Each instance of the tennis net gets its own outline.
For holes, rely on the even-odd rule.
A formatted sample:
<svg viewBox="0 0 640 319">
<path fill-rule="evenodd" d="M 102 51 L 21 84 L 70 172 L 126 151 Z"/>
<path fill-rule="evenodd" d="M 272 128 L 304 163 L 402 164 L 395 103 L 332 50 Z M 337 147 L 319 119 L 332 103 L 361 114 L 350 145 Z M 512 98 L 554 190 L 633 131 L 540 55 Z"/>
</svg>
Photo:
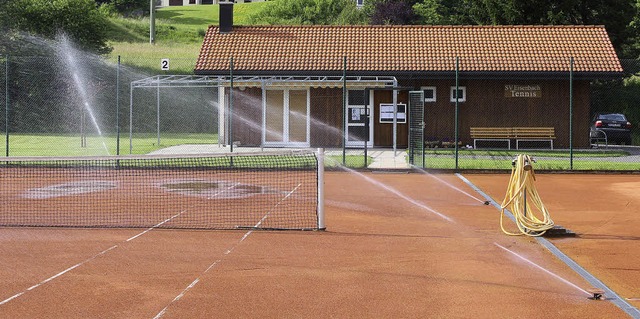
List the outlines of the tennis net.
<svg viewBox="0 0 640 319">
<path fill-rule="evenodd" d="M 166 228 L 214 229 L 258 228 L 271 229 L 318 229 L 318 159 L 310 150 L 266 153 L 236 153 L 201 156 L 123 156 L 68 158 L 45 158 L 5 157 L 0 163 L 0 226 L 116 227 L 127 228 L 149 227 Z"/>
</svg>

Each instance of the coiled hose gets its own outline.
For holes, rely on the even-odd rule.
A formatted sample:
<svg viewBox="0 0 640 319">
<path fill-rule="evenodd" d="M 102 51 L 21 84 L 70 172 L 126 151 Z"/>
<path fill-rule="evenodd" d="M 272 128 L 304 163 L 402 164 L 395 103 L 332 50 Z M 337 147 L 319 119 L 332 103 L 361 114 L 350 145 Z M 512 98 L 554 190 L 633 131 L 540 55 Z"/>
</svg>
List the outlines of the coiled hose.
<svg viewBox="0 0 640 319">
<path fill-rule="evenodd" d="M 553 227 L 554 223 L 540 197 L 535 186 L 535 174 L 532 165 L 534 161 L 530 156 L 522 154 L 517 156 L 513 163 L 512 171 L 505 198 L 501 206 L 501 212 L 500 223 L 502 231 L 508 235 L 517 235 L 540 236 Z M 505 229 L 503 222 L 506 208 L 513 213 L 519 232 L 510 232 Z M 541 218 L 537 217 L 541 214 Z"/>
</svg>

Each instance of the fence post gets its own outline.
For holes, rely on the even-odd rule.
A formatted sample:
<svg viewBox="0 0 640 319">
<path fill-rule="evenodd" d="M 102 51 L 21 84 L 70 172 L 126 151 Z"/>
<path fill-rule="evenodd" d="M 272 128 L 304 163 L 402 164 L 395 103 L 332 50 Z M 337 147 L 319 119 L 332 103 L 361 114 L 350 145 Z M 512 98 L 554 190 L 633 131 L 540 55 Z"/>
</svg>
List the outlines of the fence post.
<svg viewBox="0 0 640 319">
<path fill-rule="evenodd" d="M 364 109 L 365 115 L 364 113 L 365 123 L 365 128 L 364 151 L 364 159 L 363 168 L 367 168 L 368 166 L 368 141 L 371 137 L 369 133 L 370 133 L 370 125 L 369 110 L 368 106 L 370 102 L 369 99 L 369 90 L 365 88 L 364 91 Z"/>
<path fill-rule="evenodd" d="M 574 58 L 572 57 L 570 58 L 569 87 L 569 100 L 570 98 L 569 105 L 569 137 L 570 159 L 570 170 L 573 170 L 573 76 Z"/>
<path fill-rule="evenodd" d="M 156 120 L 157 140 L 157 145 L 159 149 L 160 147 L 161 142 L 160 125 L 160 84 L 161 76 L 159 75 L 155 78 L 157 79 L 156 92 Z"/>
<path fill-rule="evenodd" d="M 347 131 L 346 122 L 346 109 L 347 89 L 346 87 L 347 83 L 346 76 L 347 60 L 346 56 L 343 56 L 343 103 L 342 116 L 343 120 L 342 133 L 342 165 L 346 167 L 346 129 Z"/>
<path fill-rule="evenodd" d="M 233 75 L 234 61 L 232 55 L 230 58 L 230 84 L 229 101 L 228 128 L 229 138 L 230 152 L 233 152 L 233 135 L 232 131 L 233 113 L 233 90 L 234 86 Z"/>
<path fill-rule="evenodd" d="M 317 226 L 319 230 L 325 230 L 326 228 L 325 222 L 324 205 L 324 160 L 325 152 L 324 148 L 317 148 L 317 163 L 318 167 L 317 174 L 318 185 L 317 194 L 318 198 L 317 205 Z"/>
<path fill-rule="evenodd" d="M 459 157 L 458 138 L 459 129 L 458 125 L 459 107 L 459 57 L 456 57 L 455 70 L 455 117 L 455 125 L 454 123 L 455 130 L 454 137 L 455 159 L 455 170 L 457 171 L 459 168 Z"/>
<path fill-rule="evenodd" d="M 133 125 L 133 93 L 134 87 L 132 82 L 130 85 L 130 95 L 129 116 L 129 154 L 132 154 L 133 144 L 132 145 Z"/>
<path fill-rule="evenodd" d="M 9 89 L 9 56 L 8 54 L 4 56 L 6 57 L 5 64 L 5 125 L 6 145 L 5 156 L 9 157 L 9 135 L 10 137 L 9 130 L 9 110 L 10 106 Z"/>
<path fill-rule="evenodd" d="M 120 121 L 119 102 L 120 82 L 119 84 L 120 73 L 121 61 L 121 57 L 122 56 L 118 55 L 117 67 L 116 72 L 116 155 L 120 155 Z"/>
</svg>

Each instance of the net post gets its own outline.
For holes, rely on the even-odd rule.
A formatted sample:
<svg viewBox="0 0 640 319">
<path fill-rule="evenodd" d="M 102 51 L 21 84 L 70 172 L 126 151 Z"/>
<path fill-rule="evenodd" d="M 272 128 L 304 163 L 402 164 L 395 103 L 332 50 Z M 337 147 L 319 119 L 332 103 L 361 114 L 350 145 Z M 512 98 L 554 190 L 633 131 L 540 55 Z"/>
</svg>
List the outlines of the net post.
<svg viewBox="0 0 640 319">
<path fill-rule="evenodd" d="M 317 202 L 317 208 L 318 230 L 326 230 L 324 208 L 324 154 L 325 156 L 324 148 L 317 148 L 317 166 L 318 164 L 317 172 L 318 176 L 317 181 L 318 181 L 317 190 L 318 199 Z"/>
</svg>

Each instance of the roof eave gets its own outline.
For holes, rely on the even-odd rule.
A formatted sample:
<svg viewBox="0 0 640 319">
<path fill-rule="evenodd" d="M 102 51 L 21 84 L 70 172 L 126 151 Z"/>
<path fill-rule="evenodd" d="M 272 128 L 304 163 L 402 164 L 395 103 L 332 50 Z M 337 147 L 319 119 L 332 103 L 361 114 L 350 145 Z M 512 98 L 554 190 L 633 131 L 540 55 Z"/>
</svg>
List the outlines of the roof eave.
<svg viewBox="0 0 640 319">
<path fill-rule="evenodd" d="M 515 79 L 519 78 L 524 79 L 548 80 L 569 79 L 570 75 L 570 71 L 462 71 L 458 73 L 460 79 L 470 80 L 503 79 Z M 373 70 L 363 71 L 358 71 L 346 70 L 347 75 L 378 76 L 392 76 L 402 79 L 450 79 L 455 78 L 455 71 L 377 71 Z M 343 75 L 343 70 L 324 70 L 320 71 L 298 70 L 234 70 L 233 74 L 237 76 L 280 76 L 284 75 L 297 76 L 339 76 Z M 573 72 L 573 79 L 580 80 L 615 79 L 623 77 L 623 72 L 609 71 L 597 71 L 593 72 Z M 194 70 L 195 75 L 230 75 L 229 70 Z"/>
</svg>

